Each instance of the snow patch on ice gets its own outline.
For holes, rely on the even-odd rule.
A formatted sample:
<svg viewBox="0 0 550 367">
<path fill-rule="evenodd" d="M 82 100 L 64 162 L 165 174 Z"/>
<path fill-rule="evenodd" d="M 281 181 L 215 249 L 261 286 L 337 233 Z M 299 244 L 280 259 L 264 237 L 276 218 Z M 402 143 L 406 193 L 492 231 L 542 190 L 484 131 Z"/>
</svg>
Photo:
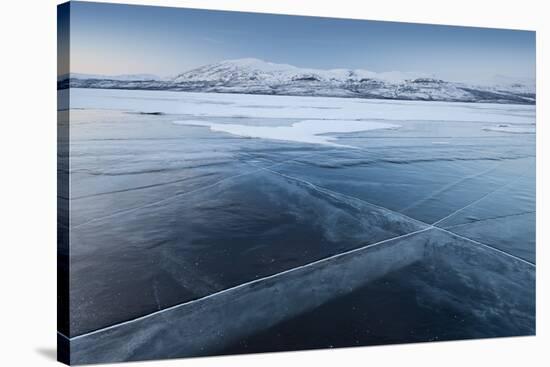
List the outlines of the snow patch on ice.
<svg viewBox="0 0 550 367">
<path fill-rule="evenodd" d="M 314 119 L 347 120 L 384 120 L 435 121 L 442 122 L 449 121 L 482 122 L 492 124 L 504 123 L 508 124 L 531 123 L 535 122 L 535 106 L 446 102 L 374 100 L 331 97 L 280 96 L 162 91 L 148 91 L 101 89 L 86 89 L 70 88 L 70 108 L 75 108 L 120 110 L 142 112 L 162 112 L 166 114 L 181 114 L 205 117 L 225 117 L 284 118 L 300 120 Z"/>
<path fill-rule="evenodd" d="M 499 125 L 486 127 L 482 130 L 488 131 L 503 132 L 509 133 L 524 134 L 533 134 L 536 132 L 536 128 L 534 124 L 523 124 L 520 126 L 518 125 L 500 124 Z"/>
<path fill-rule="evenodd" d="M 246 137 L 288 141 L 353 148 L 352 146 L 338 144 L 333 141 L 338 138 L 327 134 L 347 133 L 380 129 L 397 129 L 401 125 L 380 122 L 370 121 L 334 120 L 305 120 L 294 123 L 290 126 L 259 126 L 216 123 L 207 121 L 190 120 L 174 121 L 174 124 L 183 125 L 204 126 L 209 127 L 211 131 L 224 132 L 234 135 Z"/>
</svg>

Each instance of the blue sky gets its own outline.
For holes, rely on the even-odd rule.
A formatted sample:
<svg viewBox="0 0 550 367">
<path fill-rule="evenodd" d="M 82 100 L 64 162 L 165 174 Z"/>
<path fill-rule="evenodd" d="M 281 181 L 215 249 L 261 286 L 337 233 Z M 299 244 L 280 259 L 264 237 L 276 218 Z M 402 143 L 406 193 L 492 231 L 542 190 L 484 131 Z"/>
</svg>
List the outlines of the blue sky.
<svg viewBox="0 0 550 367">
<path fill-rule="evenodd" d="M 302 67 L 326 69 L 335 68 L 357 68 L 375 71 L 408 71 L 432 74 L 444 78 L 468 81 L 488 78 L 494 75 L 535 78 L 535 32 L 525 31 L 356 20 L 199 10 L 175 8 L 77 2 L 72 2 L 71 9 L 71 72 L 106 74 L 148 73 L 164 76 L 174 75 L 202 65 L 228 59 L 252 57 L 278 63 L 286 63 Z"/>
</svg>

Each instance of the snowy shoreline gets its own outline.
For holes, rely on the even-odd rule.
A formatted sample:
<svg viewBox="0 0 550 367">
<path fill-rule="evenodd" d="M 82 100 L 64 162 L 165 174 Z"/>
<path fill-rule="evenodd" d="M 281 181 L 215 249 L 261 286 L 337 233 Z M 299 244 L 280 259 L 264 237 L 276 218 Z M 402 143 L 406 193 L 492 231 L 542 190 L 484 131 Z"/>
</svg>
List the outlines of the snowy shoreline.
<svg viewBox="0 0 550 367">
<path fill-rule="evenodd" d="M 107 109 L 148 113 L 157 113 L 187 115 L 196 117 L 225 117 L 245 119 L 254 119 L 258 118 L 306 120 L 310 119 L 327 120 L 365 120 L 387 122 L 408 120 L 480 122 L 502 124 L 531 124 L 535 122 L 535 105 L 451 102 L 401 101 L 333 97 L 277 96 L 246 94 L 158 91 L 72 88 L 57 93 L 70 93 L 70 108 L 99 109 Z"/>
</svg>

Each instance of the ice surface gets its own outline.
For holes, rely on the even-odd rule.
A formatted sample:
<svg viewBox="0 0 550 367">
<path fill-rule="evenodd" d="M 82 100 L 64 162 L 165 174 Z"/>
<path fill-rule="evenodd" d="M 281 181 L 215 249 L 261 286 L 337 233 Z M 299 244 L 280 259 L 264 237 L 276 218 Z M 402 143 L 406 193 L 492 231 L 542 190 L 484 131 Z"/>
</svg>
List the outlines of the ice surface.
<svg viewBox="0 0 550 367">
<path fill-rule="evenodd" d="M 127 323 L 76 338 L 71 343 L 74 363 L 91 363 L 254 352 L 411 342 L 504 336 L 533 335 L 535 331 L 534 295 L 535 269 L 518 260 L 501 256 L 493 250 L 476 246 L 467 241 L 436 229 L 430 229 L 347 252 L 266 278 L 255 281 Z"/>
<path fill-rule="evenodd" d="M 534 106 L 356 100 L 352 99 L 208 94 L 202 93 L 95 90 L 71 90 L 70 153 L 71 298 L 71 337 L 99 329 L 103 331 L 72 340 L 76 359 L 82 361 L 121 360 L 221 353 L 243 347 L 236 344 L 246 336 L 255 350 L 279 348 L 259 341 L 268 326 L 288 331 L 282 323 L 301 315 L 310 321 L 352 303 L 366 310 L 380 310 L 379 319 L 389 320 L 400 296 L 382 285 L 387 281 L 408 294 L 414 289 L 425 302 L 419 303 L 409 296 L 400 323 L 392 324 L 388 338 L 364 318 L 365 328 L 377 331 L 380 341 L 395 342 L 432 340 L 435 330 L 445 339 L 507 335 L 532 335 L 534 314 L 535 135 L 486 130 L 486 126 L 503 125 L 531 127 L 535 120 Z M 322 145 L 291 139 L 247 138 L 251 131 L 279 131 L 309 139 L 326 139 Z M 307 265 L 375 243 L 365 255 L 348 257 L 352 263 L 327 261 L 322 268 Z M 310 270 L 280 282 L 255 283 L 259 280 L 305 267 Z M 303 348 L 309 339 L 322 346 L 331 340 L 300 335 Z M 465 329 L 451 321 L 454 314 L 467 320 Z M 191 304 L 170 315 L 170 307 L 194 300 Z M 375 338 L 358 338 L 360 345 L 371 344 Z M 147 322 L 120 324 L 141 316 Z M 363 129 L 391 124 L 400 128 Z M 363 288 L 380 296 L 363 297 Z M 433 222 L 445 229 L 425 230 Z M 319 298 L 311 297 L 311 287 L 320 291 Z M 244 135 L 225 132 L 234 128 Z M 328 336 L 319 328 L 319 338 Z M 181 125 L 173 121 L 193 121 Z M 223 325 L 225 334 L 217 334 Z M 411 336 L 399 340 L 396 335 Z M 377 303 L 390 305 L 376 308 Z"/>
<path fill-rule="evenodd" d="M 437 231 L 417 235 L 408 241 L 421 247 L 420 238 L 430 238 L 425 244 L 423 256 L 412 263 L 371 281 L 349 293 L 332 299 L 322 305 L 237 341 L 222 351 L 227 354 L 258 352 L 387 344 L 525 335 L 533 335 L 535 329 L 534 306 L 534 269 L 520 262 L 508 261 L 500 262 L 500 258 L 486 249 L 480 251 L 467 242 Z M 392 248 L 382 248 L 382 252 L 392 253 Z"/>
<path fill-rule="evenodd" d="M 347 250 L 415 231 L 426 226 L 410 219 L 345 196 L 317 189 L 305 183 L 294 181 L 261 169 L 220 183 L 205 190 L 186 191 L 117 215 L 105 215 L 73 226 L 71 258 L 72 281 L 80 285 L 71 291 L 72 332 L 76 335 L 114 324 L 183 302 L 198 298 L 264 276 L 273 274 Z M 105 197 L 94 197 L 97 202 L 105 201 Z M 165 187 L 164 192 L 170 193 L 170 189 Z"/>
</svg>

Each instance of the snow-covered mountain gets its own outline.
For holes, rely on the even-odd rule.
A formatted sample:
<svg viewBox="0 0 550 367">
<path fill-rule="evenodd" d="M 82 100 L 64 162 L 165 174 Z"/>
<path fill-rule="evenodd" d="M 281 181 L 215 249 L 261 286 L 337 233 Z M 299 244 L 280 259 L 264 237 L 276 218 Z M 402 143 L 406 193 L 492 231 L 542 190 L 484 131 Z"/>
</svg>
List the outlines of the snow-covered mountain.
<svg viewBox="0 0 550 367">
<path fill-rule="evenodd" d="M 371 71 L 342 69 L 323 70 L 303 68 L 285 64 L 277 64 L 251 58 L 230 60 L 203 66 L 180 74 L 174 78 L 160 78 L 148 75 L 111 77 L 81 74 L 71 74 L 70 78 L 65 78 L 58 83 L 58 87 L 101 88 L 163 90 L 283 95 L 351 97 L 364 98 L 447 101 L 509 103 L 534 104 L 536 99 L 534 81 L 520 81 L 499 77 L 496 82 L 475 84 L 445 81 L 426 74 L 394 72 L 376 73 Z"/>
</svg>

